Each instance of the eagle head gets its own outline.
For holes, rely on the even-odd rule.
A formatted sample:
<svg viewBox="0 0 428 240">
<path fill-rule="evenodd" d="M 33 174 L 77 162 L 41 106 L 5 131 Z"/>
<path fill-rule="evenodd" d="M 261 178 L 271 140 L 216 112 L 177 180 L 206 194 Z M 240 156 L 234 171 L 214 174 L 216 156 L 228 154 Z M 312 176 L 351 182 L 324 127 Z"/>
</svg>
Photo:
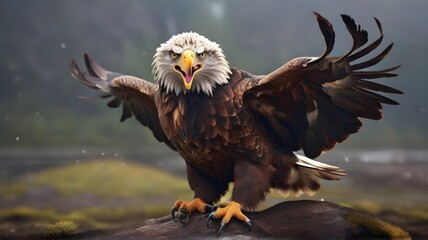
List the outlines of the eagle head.
<svg viewBox="0 0 428 240">
<path fill-rule="evenodd" d="M 185 32 L 171 37 L 167 42 L 163 43 L 157 48 L 152 65 L 156 82 L 160 89 L 168 93 L 185 94 L 190 91 L 191 92 L 203 93 L 207 95 L 212 96 L 214 88 L 218 85 L 228 84 L 228 78 L 231 73 L 229 65 L 221 49 L 217 43 L 211 41 L 199 34 L 192 32 Z"/>
</svg>

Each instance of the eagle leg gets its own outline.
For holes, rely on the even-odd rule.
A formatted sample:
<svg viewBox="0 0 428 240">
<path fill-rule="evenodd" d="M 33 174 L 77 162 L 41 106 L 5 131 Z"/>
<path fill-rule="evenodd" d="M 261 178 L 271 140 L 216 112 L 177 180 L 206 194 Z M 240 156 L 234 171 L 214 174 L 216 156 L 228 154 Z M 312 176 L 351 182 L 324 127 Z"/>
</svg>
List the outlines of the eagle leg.
<svg viewBox="0 0 428 240">
<path fill-rule="evenodd" d="M 224 207 L 220 207 L 215 210 L 216 211 L 211 212 L 208 218 L 207 225 L 209 228 L 211 223 L 214 219 L 218 219 L 222 218 L 222 220 L 217 235 L 219 237 L 225 226 L 228 224 L 232 217 L 234 217 L 239 220 L 245 223 L 245 224 L 248 228 L 250 232 L 251 230 L 251 222 L 249 218 L 242 213 L 240 204 L 234 201 L 232 201 Z"/>
<path fill-rule="evenodd" d="M 202 214 L 211 212 L 216 210 L 216 207 L 211 205 L 207 204 L 199 198 L 196 198 L 190 201 L 177 200 L 172 208 L 171 214 L 174 221 L 178 221 L 176 219 L 176 215 L 178 215 L 178 218 L 180 222 L 184 225 L 186 224 L 188 219 L 189 219 L 191 214 L 196 212 Z"/>
<path fill-rule="evenodd" d="M 235 161 L 234 170 L 234 187 L 232 195 L 232 201 L 223 207 L 218 207 L 216 211 L 211 213 L 208 218 L 207 226 L 209 227 L 213 219 L 222 219 L 218 233 L 219 236 L 226 225 L 227 225 L 232 217 L 244 222 L 248 229 L 251 230 L 251 222 L 249 218 L 242 213 L 241 208 L 248 209 L 255 209 L 258 203 L 265 198 L 270 189 L 270 179 L 275 169 L 270 165 L 265 165 L 245 160 Z"/>
</svg>

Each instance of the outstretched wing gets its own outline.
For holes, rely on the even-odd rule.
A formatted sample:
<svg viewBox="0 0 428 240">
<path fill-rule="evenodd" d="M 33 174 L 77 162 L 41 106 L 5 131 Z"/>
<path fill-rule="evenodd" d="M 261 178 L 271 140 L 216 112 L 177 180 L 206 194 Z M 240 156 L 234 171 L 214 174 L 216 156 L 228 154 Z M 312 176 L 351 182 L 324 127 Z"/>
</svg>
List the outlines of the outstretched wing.
<svg viewBox="0 0 428 240">
<path fill-rule="evenodd" d="M 112 108 L 119 108 L 122 104 L 123 108 L 122 115 L 120 119 L 121 122 L 133 116 L 142 124 L 150 128 L 157 140 L 165 143 L 174 150 L 176 149 L 167 138 L 161 127 L 158 117 L 158 113 L 153 96 L 157 89 L 155 85 L 142 79 L 136 77 L 108 71 L 103 68 L 90 58 L 88 54 L 84 55 L 86 68 L 88 72 L 82 72 L 74 60 L 71 63 L 71 73 L 73 77 L 87 87 L 98 90 L 102 92 L 101 98 L 112 98 L 107 105 Z"/>
<path fill-rule="evenodd" d="M 353 45 L 351 51 L 340 57 L 327 57 L 333 48 L 335 35 L 332 25 L 319 14 L 314 12 L 326 44 L 326 51 L 319 57 L 309 57 L 297 58 L 292 60 L 273 72 L 257 81 L 255 85 L 244 92 L 243 99 L 248 109 L 252 112 L 276 147 L 280 149 L 295 151 L 303 148 L 305 155 L 311 158 L 319 156 L 321 152 L 333 148 L 335 144 L 344 141 L 349 135 L 358 131 L 362 124 L 359 117 L 377 120 L 382 118 L 382 104 L 388 104 L 397 105 L 397 102 L 375 92 L 379 92 L 401 94 L 402 92 L 393 88 L 367 80 L 379 78 L 388 78 L 397 76 L 393 71 L 399 67 L 391 68 L 379 71 L 363 70 L 380 62 L 392 48 L 392 44 L 374 58 L 355 64 L 350 63 L 367 55 L 379 46 L 383 38 L 383 32 L 380 22 L 375 18 L 378 27 L 381 35 L 377 40 L 362 49 L 367 42 L 367 32 L 356 25 L 353 19 L 346 15 L 341 16 L 353 39 Z"/>
</svg>

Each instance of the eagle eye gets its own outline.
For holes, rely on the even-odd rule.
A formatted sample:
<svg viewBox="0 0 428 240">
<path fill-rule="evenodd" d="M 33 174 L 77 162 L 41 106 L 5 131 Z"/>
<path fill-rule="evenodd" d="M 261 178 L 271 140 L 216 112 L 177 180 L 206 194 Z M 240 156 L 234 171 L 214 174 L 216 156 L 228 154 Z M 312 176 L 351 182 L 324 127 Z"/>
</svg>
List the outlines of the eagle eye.
<svg viewBox="0 0 428 240">
<path fill-rule="evenodd" d="M 204 59 L 206 57 L 206 53 L 204 52 L 199 53 L 197 54 L 199 58 Z"/>
<path fill-rule="evenodd" d="M 173 51 L 170 51 L 169 53 L 171 58 L 174 59 L 176 59 L 179 55 L 179 54 Z"/>
</svg>

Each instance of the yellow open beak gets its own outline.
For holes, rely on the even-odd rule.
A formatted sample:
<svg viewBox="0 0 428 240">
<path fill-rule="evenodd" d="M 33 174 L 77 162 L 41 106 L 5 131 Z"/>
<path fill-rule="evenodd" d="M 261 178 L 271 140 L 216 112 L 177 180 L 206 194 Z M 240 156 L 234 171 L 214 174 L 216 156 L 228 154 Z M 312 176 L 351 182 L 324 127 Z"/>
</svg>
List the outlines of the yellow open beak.
<svg viewBox="0 0 428 240">
<path fill-rule="evenodd" d="M 186 90 L 190 90 L 192 85 L 193 79 L 196 71 L 202 68 L 202 65 L 200 64 L 193 65 L 195 60 L 195 52 L 191 50 L 188 49 L 183 52 L 178 62 L 173 68 L 177 73 L 181 74 Z"/>
</svg>

